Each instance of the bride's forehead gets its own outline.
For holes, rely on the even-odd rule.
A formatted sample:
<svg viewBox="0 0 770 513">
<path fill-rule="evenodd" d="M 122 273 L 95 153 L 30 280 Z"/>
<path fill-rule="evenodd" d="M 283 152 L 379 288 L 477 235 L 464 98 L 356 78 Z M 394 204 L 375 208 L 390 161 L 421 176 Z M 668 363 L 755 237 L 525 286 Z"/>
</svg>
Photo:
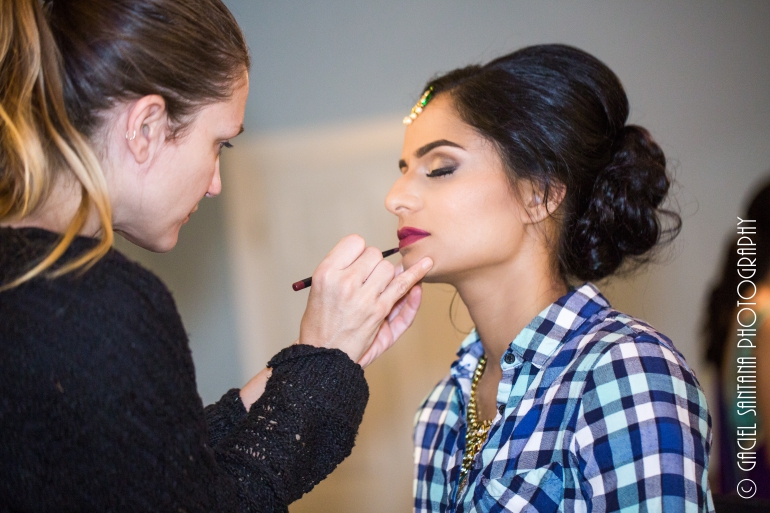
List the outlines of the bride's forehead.
<svg viewBox="0 0 770 513">
<path fill-rule="evenodd" d="M 413 157 L 420 157 L 429 153 L 424 150 L 436 147 L 447 149 L 451 151 L 453 147 L 472 153 L 485 153 L 495 149 L 494 145 L 490 145 L 488 141 L 476 131 L 457 117 L 453 117 L 443 120 L 428 120 L 421 126 L 409 127 L 405 135 L 402 150 L 402 159 L 407 160 Z M 438 141 L 450 142 L 445 144 L 434 144 Z"/>
<path fill-rule="evenodd" d="M 426 144 L 436 140 L 460 140 L 469 141 L 479 136 L 477 132 L 463 121 L 456 111 L 450 99 L 440 96 L 429 104 L 413 123 L 407 126 L 404 139 L 404 151 L 410 152 Z"/>
</svg>

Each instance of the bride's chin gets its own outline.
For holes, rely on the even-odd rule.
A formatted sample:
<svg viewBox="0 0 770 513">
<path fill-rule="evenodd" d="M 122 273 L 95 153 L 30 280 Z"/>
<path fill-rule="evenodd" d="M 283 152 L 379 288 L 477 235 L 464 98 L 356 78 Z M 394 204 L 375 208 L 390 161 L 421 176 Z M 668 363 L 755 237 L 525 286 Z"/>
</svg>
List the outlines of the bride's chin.
<svg viewBox="0 0 770 513">
<path fill-rule="evenodd" d="M 432 269 L 427 273 L 421 282 L 428 283 L 450 283 L 452 280 L 452 276 L 442 272 L 440 263 L 433 257 L 431 257 L 434 261 Z M 420 259 L 430 255 L 408 249 L 402 256 L 402 263 L 405 270 L 418 263 Z"/>
</svg>

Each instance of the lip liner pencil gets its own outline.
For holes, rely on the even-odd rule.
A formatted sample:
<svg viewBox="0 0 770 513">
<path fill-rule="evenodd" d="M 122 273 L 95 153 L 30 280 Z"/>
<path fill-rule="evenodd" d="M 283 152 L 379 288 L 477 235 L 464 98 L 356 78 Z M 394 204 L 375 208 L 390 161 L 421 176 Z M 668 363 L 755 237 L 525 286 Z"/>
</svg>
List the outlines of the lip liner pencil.
<svg viewBox="0 0 770 513">
<path fill-rule="evenodd" d="M 296 282 L 292 284 L 292 289 L 295 291 L 299 291 L 309 287 L 312 285 L 312 277 L 309 277 L 302 280 Z M 399 247 L 382 252 L 383 258 L 387 257 L 396 253 L 399 251 Z"/>
</svg>

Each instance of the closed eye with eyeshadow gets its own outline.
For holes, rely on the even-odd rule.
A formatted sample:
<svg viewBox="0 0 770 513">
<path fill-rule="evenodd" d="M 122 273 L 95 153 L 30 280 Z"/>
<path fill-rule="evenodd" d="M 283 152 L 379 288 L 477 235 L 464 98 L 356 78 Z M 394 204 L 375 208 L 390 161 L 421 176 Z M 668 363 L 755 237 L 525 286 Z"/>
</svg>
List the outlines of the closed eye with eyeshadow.
<svg viewBox="0 0 770 513">
<path fill-rule="evenodd" d="M 436 151 L 429 160 L 430 164 L 426 176 L 430 178 L 435 178 L 450 175 L 456 171 L 459 166 L 457 159 L 447 154 L 439 149 L 439 151 Z"/>
<path fill-rule="evenodd" d="M 455 172 L 458 166 L 453 165 L 451 166 L 440 167 L 433 170 L 426 174 L 427 177 L 434 178 L 449 175 Z"/>
</svg>

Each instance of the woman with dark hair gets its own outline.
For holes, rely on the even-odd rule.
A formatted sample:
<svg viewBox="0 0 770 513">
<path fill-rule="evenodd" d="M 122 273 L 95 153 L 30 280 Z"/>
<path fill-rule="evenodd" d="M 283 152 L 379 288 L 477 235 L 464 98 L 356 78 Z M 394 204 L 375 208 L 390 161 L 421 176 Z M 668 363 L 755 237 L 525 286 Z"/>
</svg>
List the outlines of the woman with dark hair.
<svg viewBox="0 0 770 513">
<path fill-rule="evenodd" d="M 652 249 L 678 234 L 681 218 L 662 207 L 670 186 L 663 152 L 644 128 L 626 124 L 630 106 L 616 75 L 592 55 L 564 45 L 527 47 L 482 66 L 468 66 L 432 80 L 408 117 L 399 177 L 386 199 L 386 207 L 397 216 L 405 266 L 429 255 L 435 264 L 424 280 L 454 285 L 476 325 L 463 343 L 448 376 L 435 387 L 417 413 L 415 436 L 415 510 L 421 512 L 570 511 L 713 511 L 707 478 L 711 423 L 705 397 L 690 367 L 669 339 L 645 322 L 614 310 L 592 282 L 648 260 Z"/>
<path fill-rule="evenodd" d="M 219 154 L 241 132 L 248 89 L 249 57 L 243 34 L 221 0 L 2 0 L 0 4 L 0 511 L 160 511 L 164 512 L 281 511 L 326 476 L 351 451 L 369 393 L 362 369 L 395 341 L 414 318 L 421 297 L 418 282 L 431 265 L 428 258 L 401 274 L 358 236 L 344 238 L 318 267 L 297 343 L 279 353 L 245 388 L 231 390 L 205 410 L 198 395 L 188 340 L 171 295 L 156 277 L 111 248 L 114 231 L 152 251 L 169 251 L 200 200 L 220 193 Z"/>
<path fill-rule="evenodd" d="M 756 483 L 756 499 L 770 499 L 770 383 L 770 375 L 763 371 L 770 361 L 770 330 L 767 322 L 770 317 L 770 181 L 761 186 L 741 218 L 746 221 L 748 241 L 736 237 L 730 245 L 724 259 L 724 266 L 718 282 L 711 291 L 704 324 L 704 333 L 707 344 L 706 359 L 716 367 L 719 376 L 718 405 L 719 462 L 718 467 L 720 492 L 725 494 L 734 493 L 739 482 L 747 477 Z M 739 381 L 737 357 L 755 357 L 756 383 L 752 381 L 753 372 L 746 374 Z M 755 347 L 738 347 L 738 322 L 755 331 L 755 337 L 749 338 Z M 756 384 L 756 403 L 752 394 L 744 396 L 749 408 L 739 408 L 738 385 L 744 382 L 749 393 Z M 755 426 L 745 431 L 747 439 L 753 438 L 751 433 L 756 433 L 756 447 L 750 447 L 750 440 L 743 441 L 744 450 L 738 446 L 737 435 L 740 426 Z M 748 472 L 738 468 L 738 451 L 756 451 L 756 460 L 746 460 L 744 467 Z M 744 267 L 739 275 L 739 260 L 745 257 L 753 267 Z M 743 310 L 749 304 L 751 310 Z M 739 301 L 745 305 L 738 306 Z M 750 241 L 752 246 L 745 245 Z"/>
</svg>

